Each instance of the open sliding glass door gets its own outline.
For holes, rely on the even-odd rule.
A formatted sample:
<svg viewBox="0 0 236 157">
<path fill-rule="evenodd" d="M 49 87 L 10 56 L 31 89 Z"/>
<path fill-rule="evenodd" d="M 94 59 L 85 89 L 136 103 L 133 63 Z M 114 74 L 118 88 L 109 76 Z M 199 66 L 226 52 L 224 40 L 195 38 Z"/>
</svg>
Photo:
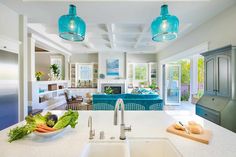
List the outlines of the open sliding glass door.
<svg viewBox="0 0 236 157">
<path fill-rule="evenodd" d="M 165 103 L 167 105 L 180 105 L 181 101 L 181 65 L 177 64 L 166 64 L 165 69 Z"/>
</svg>

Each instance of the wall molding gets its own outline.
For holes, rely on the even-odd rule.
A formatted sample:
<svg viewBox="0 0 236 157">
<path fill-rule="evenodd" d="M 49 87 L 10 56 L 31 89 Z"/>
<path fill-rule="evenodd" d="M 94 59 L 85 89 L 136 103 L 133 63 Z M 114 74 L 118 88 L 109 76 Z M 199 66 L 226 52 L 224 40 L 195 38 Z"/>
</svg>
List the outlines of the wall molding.
<svg viewBox="0 0 236 157">
<path fill-rule="evenodd" d="M 178 60 L 186 58 L 189 58 L 195 55 L 200 55 L 200 54 L 209 50 L 209 43 L 207 42 L 203 42 L 205 43 L 202 43 L 199 45 L 192 48 L 186 50 L 182 52 L 178 53 L 175 55 L 173 55 L 167 58 L 160 60 L 160 63 L 163 64 L 164 64 Z"/>
</svg>

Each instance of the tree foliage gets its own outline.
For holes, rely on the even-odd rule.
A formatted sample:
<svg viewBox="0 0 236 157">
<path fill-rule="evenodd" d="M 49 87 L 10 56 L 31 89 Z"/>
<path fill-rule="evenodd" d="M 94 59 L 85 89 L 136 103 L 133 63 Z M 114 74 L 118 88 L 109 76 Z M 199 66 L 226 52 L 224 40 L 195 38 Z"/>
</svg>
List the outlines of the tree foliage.
<svg viewBox="0 0 236 157">
<path fill-rule="evenodd" d="M 200 84 L 204 83 L 204 58 L 202 57 L 201 56 L 198 60 L 198 81 Z"/>
<path fill-rule="evenodd" d="M 190 60 L 186 59 L 182 59 L 184 60 L 181 60 L 178 62 L 181 66 L 181 83 L 184 84 L 190 84 Z"/>
</svg>

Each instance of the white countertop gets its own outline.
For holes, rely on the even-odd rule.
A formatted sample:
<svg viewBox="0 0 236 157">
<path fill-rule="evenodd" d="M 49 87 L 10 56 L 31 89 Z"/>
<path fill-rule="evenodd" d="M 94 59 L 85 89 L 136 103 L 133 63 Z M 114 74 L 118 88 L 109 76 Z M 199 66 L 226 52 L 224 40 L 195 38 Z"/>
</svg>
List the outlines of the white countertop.
<svg viewBox="0 0 236 157">
<path fill-rule="evenodd" d="M 236 157 L 236 134 L 217 125 L 201 118 L 195 115 L 187 114 L 177 111 L 169 111 L 168 114 L 163 111 L 125 111 L 125 125 L 132 125 L 132 132 L 126 132 L 127 138 L 141 137 L 154 138 L 161 137 L 168 138 L 175 146 L 184 157 Z M 117 140 L 119 136 L 119 126 L 113 126 L 113 111 L 79 111 L 80 116 L 79 119 L 79 123 L 75 129 L 67 128 L 64 132 L 57 136 L 48 139 L 36 137 L 36 136 L 32 134 L 25 138 L 11 143 L 7 143 L 7 134 L 10 128 L 4 130 L 0 132 L 0 156 L 3 157 L 79 157 L 85 145 L 88 141 L 89 128 L 87 126 L 87 121 L 90 114 L 93 118 L 93 127 L 96 132 L 95 140 L 98 140 L 100 131 L 104 131 L 106 139 L 108 139 L 112 136 L 116 137 Z M 195 120 L 202 124 L 205 129 L 210 129 L 213 133 L 213 137 L 209 145 L 204 144 L 172 134 L 166 132 L 166 128 L 177 120 L 180 120 L 184 122 L 191 120 Z M 63 111 L 51 111 L 58 113 Z M 21 125 L 22 123 L 17 124 Z"/>
</svg>

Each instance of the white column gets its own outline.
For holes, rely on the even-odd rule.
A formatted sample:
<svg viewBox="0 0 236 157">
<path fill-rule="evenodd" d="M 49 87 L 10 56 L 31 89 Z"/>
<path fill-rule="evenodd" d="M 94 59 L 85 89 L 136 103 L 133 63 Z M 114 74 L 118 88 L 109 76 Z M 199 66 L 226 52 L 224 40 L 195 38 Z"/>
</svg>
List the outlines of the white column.
<svg viewBox="0 0 236 157">
<path fill-rule="evenodd" d="M 27 50 L 27 17 L 20 15 L 19 18 L 19 40 L 21 43 L 19 53 L 19 73 L 20 71 L 19 78 L 20 82 L 19 87 L 19 121 L 23 121 L 28 114 L 28 78 L 27 76 L 28 70 L 27 66 L 28 68 L 27 55 L 28 57 Z"/>
<path fill-rule="evenodd" d="M 32 82 L 36 81 L 35 74 L 35 39 L 33 39 L 31 33 L 28 37 L 28 84 L 29 82 L 28 92 L 29 106 L 33 106 L 32 102 L 34 102 L 35 96 L 35 91 L 33 91 L 34 87 L 33 88 L 34 84 Z"/>
<path fill-rule="evenodd" d="M 127 53 L 128 52 L 124 52 L 124 79 L 127 79 L 128 73 L 127 75 L 128 71 L 127 69 L 128 69 Z M 127 88 L 126 90 L 128 90 Z"/>
<path fill-rule="evenodd" d="M 36 43 L 35 39 L 33 39 L 31 35 L 30 35 L 28 39 L 28 64 L 29 62 L 28 71 L 28 77 L 30 82 L 32 81 L 36 81 L 35 74 L 35 41 Z"/>
<path fill-rule="evenodd" d="M 163 86 L 163 82 L 164 84 L 163 79 L 163 75 L 164 75 L 162 70 L 163 68 L 162 67 L 164 66 L 160 63 L 160 59 L 158 55 L 157 53 L 156 57 L 157 71 L 156 70 L 157 74 L 157 86 L 159 87 L 160 91 L 160 95 L 163 99 L 164 97 L 163 93 L 164 95 L 163 90 L 163 88 L 162 90 Z"/>
<path fill-rule="evenodd" d="M 65 64 L 65 80 L 69 80 L 69 66 L 70 56 L 68 55 L 64 55 L 65 61 L 64 66 Z"/>
<path fill-rule="evenodd" d="M 197 94 L 198 90 L 198 55 L 193 56 L 190 60 L 190 101 L 191 99 L 193 94 Z"/>
</svg>

